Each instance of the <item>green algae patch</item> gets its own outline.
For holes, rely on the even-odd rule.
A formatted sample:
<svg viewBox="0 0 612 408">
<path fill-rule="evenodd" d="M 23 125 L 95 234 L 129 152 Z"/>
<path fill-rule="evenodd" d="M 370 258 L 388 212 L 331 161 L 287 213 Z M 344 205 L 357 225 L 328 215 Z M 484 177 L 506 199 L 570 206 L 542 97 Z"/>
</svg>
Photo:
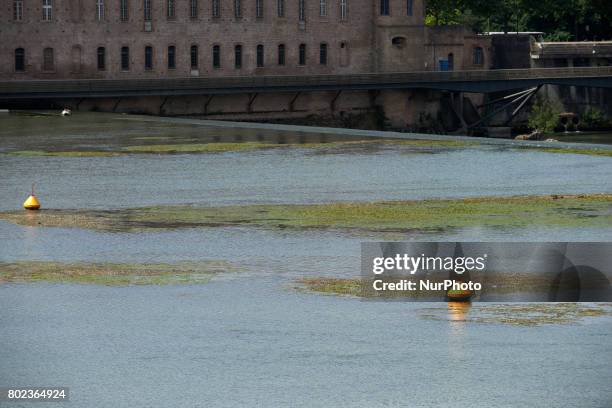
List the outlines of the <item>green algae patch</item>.
<svg viewBox="0 0 612 408">
<path fill-rule="evenodd" d="M 483 303 L 477 304 L 455 304 L 451 303 L 444 307 L 438 307 L 424 308 L 419 310 L 420 317 L 426 320 L 447 321 L 454 323 L 497 324 L 505 325 L 534 327 L 533 326 L 568 324 L 578 323 L 587 318 L 608 317 L 612 316 L 612 306 L 608 304 L 558 303 L 539 303 L 487 304 Z"/>
<path fill-rule="evenodd" d="M 206 261 L 190 263 L 162 264 L 93 263 L 70 263 L 31 261 L 23 261 L 10 263 L 0 262 L 0 283 L 22 283 L 43 281 L 48 282 L 111 285 L 155 285 L 207 283 L 215 274 L 227 272 L 236 272 L 241 270 L 226 261 Z"/>
<path fill-rule="evenodd" d="M 595 156 L 602 157 L 612 157 L 612 149 L 597 149 L 587 148 L 583 149 L 575 148 L 560 148 L 545 147 L 541 148 L 535 148 L 540 151 L 552 153 L 569 154 L 575 154 Z"/>
<path fill-rule="evenodd" d="M 433 232 L 472 227 L 503 228 L 524 228 L 536 225 L 574 228 L 583 227 L 597 228 L 612 225 L 612 194 L 590 194 L 584 195 L 520 196 L 506 197 L 480 197 L 461 199 L 443 199 L 407 201 L 333 203 L 305 205 L 252 205 L 211 207 L 185 206 L 160 206 L 111 210 L 60 210 L 44 209 L 36 212 L 18 211 L 0 212 L 0 219 L 24 226 L 69 227 L 114 231 L 135 231 L 145 229 L 165 229 L 232 226 L 249 226 L 273 229 L 328 229 L 377 232 Z"/>
<path fill-rule="evenodd" d="M 124 153 L 111 151 L 46 151 L 26 150 L 21 151 L 14 151 L 6 153 L 12 156 L 39 157 L 112 157 L 124 155 Z"/>
<path fill-rule="evenodd" d="M 202 143 L 180 144 L 164 144 L 142 145 L 130 146 L 123 148 L 123 152 L 134 153 L 161 154 L 203 153 L 211 153 L 234 152 L 249 151 L 261 149 L 267 149 L 280 147 L 288 145 L 252 142 L 228 143 L 218 142 L 220 143 Z"/>
<path fill-rule="evenodd" d="M 146 144 L 109 148 L 102 150 L 66 150 L 62 151 L 44 150 L 18 150 L 5 153 L 12 156 L 35 157 L 110 157 L 134 154 L 206 154 L 232 152 L 245 152 L 269 149 L 303 149 L 323 152 L 329 150 L 337 151 L 350 150 L 370 151 L 377 148 L 392 148 L 396 147 L 402 149 L 408 148 L 417 152 L 428 153 L 432 151 L 447 148 L 459 148 L 473 146 L 478 142 L 445 140 L 422 140 L 378 139 L 351 141 L 336 141 L 312 143 L 278 143 L 249 141 L 241 142 L 219 142 L 197 143 L 197 139 L 189 139 L 190 143 L 178 143 Z M 168 138 L 159 137 L 155 139 L 143 139 L 146 140 L 168 140 Z"/>
</svg>

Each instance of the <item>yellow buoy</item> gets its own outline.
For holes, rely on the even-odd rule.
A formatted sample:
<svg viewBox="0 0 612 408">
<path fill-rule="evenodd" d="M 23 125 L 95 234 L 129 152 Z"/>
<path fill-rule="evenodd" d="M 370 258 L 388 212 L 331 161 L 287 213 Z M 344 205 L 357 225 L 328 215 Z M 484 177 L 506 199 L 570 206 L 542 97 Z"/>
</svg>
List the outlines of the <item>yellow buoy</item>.
<svg viewBox="0 0 612 408">
<path fill-rule="evenodd" d="M 40 203 L 34 194 L 34 183 L 32 186 L 32 193 L 26 200 L 23 204 L 23 207 L 27 210 L 36 210 L 40 209 Z"/>
</svg>

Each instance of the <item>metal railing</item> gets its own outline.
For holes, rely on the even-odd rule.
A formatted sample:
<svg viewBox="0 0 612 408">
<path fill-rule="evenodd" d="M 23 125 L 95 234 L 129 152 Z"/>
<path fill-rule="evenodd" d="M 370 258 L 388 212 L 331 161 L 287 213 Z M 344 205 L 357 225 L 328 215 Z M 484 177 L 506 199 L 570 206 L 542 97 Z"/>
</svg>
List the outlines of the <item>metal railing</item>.
<svg viewBox="0 0 612 408">
<path fill-rule="evenodd" d="M 298 90 L 302 88 L 309 90 L 353 88 L 374 89 L 378 86 L 387 85 L 396 85 L 405 87 L 412 84 L 421 87 L 427 84 L 440 83 L 498 81 L 511 81 L 531 79 L 598 78 L 612 78 L 612 67 L 570 67 L 568 68 L 538 68 L 532 69 L 424 72 L 377 73 L 342 75 L 278 76 L 254 76 L 248 77 L 230 76 L 226 77 L 135 79 L 87 79 L 65 80 L 24 80 L 0 81 L 0 96 L 8 97 L 23 94 L 33 95 L 62 94 L 94 94 L 98 96 L 105 94 L 155 94 L 161 91 L 172 91 L 179 94 L 183 91 L 194 91 L 204 93 L 209 90 L 272 92 L 282 90 Z"/>
</svg>

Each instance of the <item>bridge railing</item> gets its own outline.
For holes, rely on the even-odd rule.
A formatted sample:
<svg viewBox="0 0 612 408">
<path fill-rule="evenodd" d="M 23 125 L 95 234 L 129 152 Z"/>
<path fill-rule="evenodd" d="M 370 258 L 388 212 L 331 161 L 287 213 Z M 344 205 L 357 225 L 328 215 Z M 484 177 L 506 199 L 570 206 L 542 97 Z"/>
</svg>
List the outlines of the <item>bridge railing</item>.
<svg viewBox="0 0 612 408">
<path fill-rule="evenodd" d="M 612 77 L 612 67 L 570 67 L 566 68 L 540 68 L 532 69 L 425 72 L 370 73 L 345 75 L 276 76 L 258 76 L 200 77 L 141 79 L 97 79 L 0 81 L 0 95 L 90 93 L 107 94 L 130 92 L 145 94 L 168 90 L 176 91 L 187 90 L 231 90 L 235 91 L 248 90 L 258 91 L 304 87 L 310 89 L 344 86 L 393 85 L 419 84 L 451 82 L 502 81 L 542 78 L 553 79 L 561 78 Z"/>
</svg>

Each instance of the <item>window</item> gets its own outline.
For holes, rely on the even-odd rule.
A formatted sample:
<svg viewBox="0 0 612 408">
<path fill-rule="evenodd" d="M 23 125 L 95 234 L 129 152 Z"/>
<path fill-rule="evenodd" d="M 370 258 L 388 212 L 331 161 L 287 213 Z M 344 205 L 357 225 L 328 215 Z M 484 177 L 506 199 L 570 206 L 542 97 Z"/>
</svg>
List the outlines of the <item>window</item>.
<svg viewBox="0 0 612 408">
<path fill-rule="evenodd" d="M 301 22 L 305 21 L 305 0 L 298 0 L 299 10 L 299 21 Z"/>
<path fill-rule="evenodd" d="M 234 8 L 235 18 L 241 18 L 241 0 L 234 0 Z"/>
<path fill-rule="evenodd" d="M 120 0 L 120 17 L 121 21 L 128 21 L 129 19 L 129 11 L 128 0 Z"/>
<path fill-rule="evenodd" d="M 221 67 L 220 54 L 220 46 L 218 45 L 214 45 L 213 48 L 213 68 L 218 69 Z"/>
<path fill-rule="evenodd" d="M 326 16 L 327 14 L 327 5 L 326 0 L 320 0 L 320 16 Z"/>
<path fill-rule="evenodd" d="M 278 65 L 285 65 L 285 46 L 284 44 L 280 44 L 278 47 Z"/>
<path fill-rule="evenodd" d="M 327 63 L 327 44 L 325 43 L 321 43 L 320 46 L 320 64 L 322 65 L 326 65 Z"/>
<path fill-rule="evenodd" d="M 407 0 L 407 15 L 409 16 L 413 16 L 413 0 Z"/>
<path fill-rule="evenodd" d="M 348 14 L 348 0 L 340 0 L 340 19 L 344 21 L 345 20 L 347 20 Z"/>
<path fill-rule="evenodd" d="M 130 67 L 129 54 L 129 47 L 125 46 L 121 48 L 121 69 L 124 71 L 128 71 Z"/>
<path fill-rule="evenodd" d="M 235 48 L 235 67 L 236 69 L 240 69 L 242 66 L 242 46 L 240 45 L 236 45 Z"/>
<path fill-rule="evenodd" d="M 484 60 L 483 51 L 482 47 L 475 47 L 473 51 L 473 64 L 476 65 L 482 65 L 484 64 Z"/>
<path fill-rule="evenodd" d="M 257 67 L 263 67 L 264 65 L 264 46 L 260 44 L 261 45 L 257 45 L 256 52 L 256 57 Z"/>
<path fill-rule="evenodd" d="M 149 71 L 153 69 L 153 48 L 150 46 L 146 46 L 145 49 L 145 70 Z"/>
<path fill-rule="evenodd" d="M 42 19 L 45 21 L 51 21 L 52 19 L 52 0 L 43 0 L 42 3 Z"/>
<path fill-rule="evenodd" d="M 101 71 L 105 70 L 105 48 L 103 47 L 98 47 L 97 50 L 97 68 L 100 72 Z"/>
<path fill-rule="evenodd" d="M 170 19 L 174 19 L 175 17 L 175 1 L 173 0 L 167 0 L 167 18 Z"/>
<path fill-rule="evenodd" d="M 264 9 L 263 8 L 263 4 L 264 0 L 256 0 L 256 18 L 263 18 Z"/>
<path fill-rule="evenodd" d="M 18 48 L 14 50 L 15 67 L 15 71 L 17 72 L 21 72 L 25 71 L 25 52 L 23 48 Z"/>
<path fill-rule="evenodd" d="M 278 17 L 284 17 L 285 11 L 285 4 L 284 0 L 277 0 L 277 13 Z"/>
<path fill-rule="evenodd" d="M 167 52 L 167 63 L 168 69 L 175 69 L 176 67 L 176 51 L 175 46 L 169 46 Z"/>
<path fill-rule="evenodd" d="M 447 61 L 448 59 L 448 69 L 449 71 L 453 71 L 454 69 L 454 55 L 453 53 L 449 53 L 448 56 Z"/>
<path fill-rule="evenodd" d="M 198 0 L 190 0 L 190 18 L 192 18 L 194 19 L 198 17 Z"/>
<path fill-rule="evenodd" d="M 305 65 L 306 63 L 306 45 L 304 44 L 300 44 L 299 47 L 299 65 Z"/>
<path fill-rule="evenodd" d="M 380 0 L 380 15 L 384 16 L 388 16 L 390 14 L 389 11 L 389 0 Z"/>
<path fill-rule="evenodd" d="M 100 21 L 104 20 L 104 15 L 105 11 L 104 0 L 96 0 L 96 18 L 99 22 Z"/>
<path fill-rule="evenodd" d="M 196 45 L 192 45 L 190 49 L 190 55 L 191 69 L 197 69 L 198 65 L 198 46 Z"/>
<path fill-rule="evenodd" d="M 23 0 L 16 0 L 14 1 L 13 2 L 13 20 L 16 21 L 22 21 L 23 19 Z"/>
<path fill-rule="evenodd" d="M 215 19 L 216 18 L 220 17 L 220 0 L 212 0 L 212 15 Z"/>
<path fill-rule="evenodd" d="M 144 20 L 147 21 L 151 21 L 152 19 L 151 0 L 144 0 Z"/>
<path fill-rule="evenodd" d="M 54 69 L 54 53 L 53 48 L 44 48 L 43 53 L 43 71 L 53 71 Z"/>
</svg>

